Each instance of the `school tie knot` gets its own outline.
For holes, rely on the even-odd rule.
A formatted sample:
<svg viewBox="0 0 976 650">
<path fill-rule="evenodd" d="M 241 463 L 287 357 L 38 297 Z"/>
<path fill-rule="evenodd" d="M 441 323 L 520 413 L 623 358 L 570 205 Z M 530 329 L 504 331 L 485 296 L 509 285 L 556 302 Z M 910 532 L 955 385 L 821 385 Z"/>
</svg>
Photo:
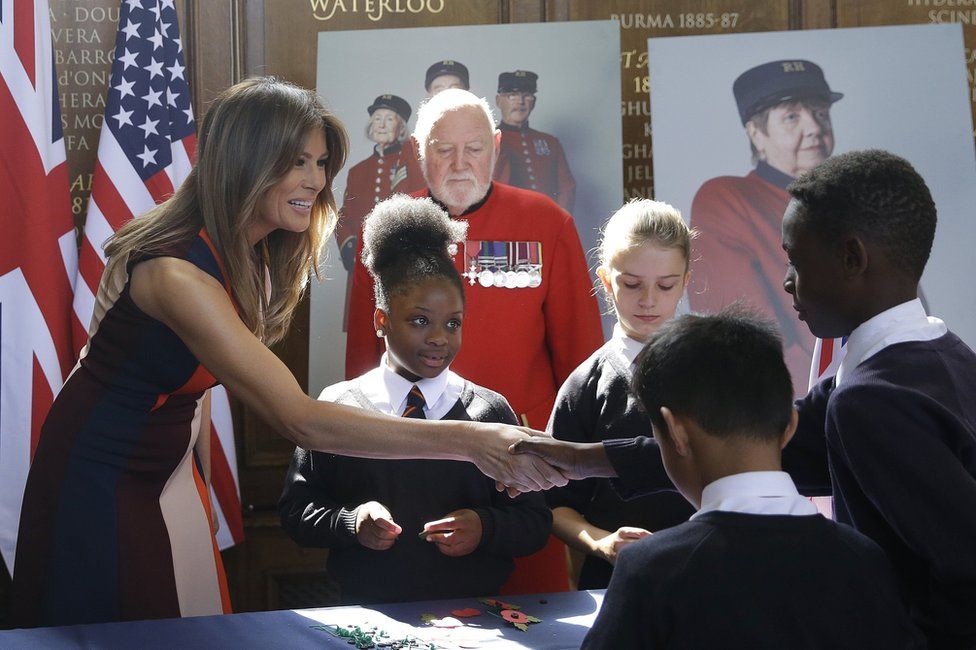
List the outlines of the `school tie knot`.
<svg viewBox="0 0 976 650">
<path fill-rule="evenodd" d="M 418 386 L 414 383 L 407 396 L 407 404 L 402 416 L 419 419 L 427 419 L 424 413 L 425 401 L 424 397 Z"/>
</svg>

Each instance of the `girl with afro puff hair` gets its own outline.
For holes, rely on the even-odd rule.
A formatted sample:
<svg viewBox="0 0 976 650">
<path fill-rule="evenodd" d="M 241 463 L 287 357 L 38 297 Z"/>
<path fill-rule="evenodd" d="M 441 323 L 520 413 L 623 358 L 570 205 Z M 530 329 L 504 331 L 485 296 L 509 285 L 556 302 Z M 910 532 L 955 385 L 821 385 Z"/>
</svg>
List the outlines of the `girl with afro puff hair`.
<svg viewBox="0 0 976 650">
<path fill-rule="evenodd" d="M 539 493 L 510 497 L 495 489 L 495 484 L 468 462 L 415 460 L 395 461 L 351 458 L 297 448 L 278 507 L 283 527 L 302 546 L 331 548 L 326 571 L 338 587 L 343 605 L 495 595 L 514 569 L 513 557 L 531 554 L 545 546 L 551 527 L 551 514 Z M 460 348 L 465 304 L 463 283 L 451 257 L 457 242 L 464 240 L 467 225 L 453 220 L 429 199 L 414 199 L 399 195 L 378 204 L 366 219 L 363 234 L 363 263 L 375 280 L 375 331 L 387 347 L 379 366 L 358 377 L 323 389 L 320 399 L 403 417 L 517 424 L 516 416 L 504 396 L 465 380 L 448 368 Z"/>
</svg>

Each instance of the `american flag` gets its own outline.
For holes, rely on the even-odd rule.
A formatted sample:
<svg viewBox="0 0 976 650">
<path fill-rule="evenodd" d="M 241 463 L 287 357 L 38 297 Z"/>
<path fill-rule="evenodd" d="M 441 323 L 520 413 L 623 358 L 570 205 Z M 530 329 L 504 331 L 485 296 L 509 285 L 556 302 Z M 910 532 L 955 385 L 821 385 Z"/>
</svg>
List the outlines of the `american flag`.
<svg viewBox="0 0 976 650">
<path fill-rule="evenodd" d="M 102 246 L 107 238 L 122 225 L 172 195 L 191 170 L 196 144 L 195 127 L 174 0 L 124 0 L 121 7 L 114 59 L 83 238 L 80 247 L 74 309 L 83 323 L 90 323 L 97 288 L 106 262 Z M 222 386 L 212 389 L 212 422 L 211 455 L 213 499 L 221 523 L 217 538 L 221 550 L 243 541 L 243 526 L 239 495 L 233 430 L 228 398 Z"/>
<path fill-rule="evenodd" d="M 77 266 L 76 240 L 69 194 L 69 182 L 58 97 L 47 0 L 0 0 L 0 198 L 0 348 L 0 552 L 12 571 L 23 488 L 44 417 L 74 363 L 73 329 L 81 330 L 70 309 Z"/>
</svg>

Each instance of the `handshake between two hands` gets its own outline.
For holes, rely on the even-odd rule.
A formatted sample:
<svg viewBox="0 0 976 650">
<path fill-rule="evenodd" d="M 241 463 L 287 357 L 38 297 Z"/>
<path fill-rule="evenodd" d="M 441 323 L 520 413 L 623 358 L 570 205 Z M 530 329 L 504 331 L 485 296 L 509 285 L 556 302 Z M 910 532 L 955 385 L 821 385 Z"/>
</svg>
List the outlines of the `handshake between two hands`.
<svg viewBox="0 0 976 650">
<path fill-rule="evenodd" d="M 523 492 L 539 491 L 566 485 L 568 481 L 597 476 L 613 476 L 614 474 L 601 443 L 577 443 L 554 439 L 550 436 L 530 429 L 520 429 L 525 436 L 512 442 L 498 458 L 493 458 L 490 453 L 484 464 L 475 461 L 481 471 L 496 480 L 496 489 L 507 492 L 512 498 Z M 497 461 L 497 467 L 490 464 L 493 460 Z"/>
<path fill-rule="evenodd" d="M 468 509 L 460 509 L 447 514 L 443 518 L 425 523 L 419 537 L 434 544 L 442 554 L 453 557 L 464 556 L 474 551 L 480 543 L 483 531 L 480 517 L 475 511 Z M 361 545 L 374 550 L 384 551 L 392 547 L 402 532 L 402 527 L 396 523 L 388 509 L 378 502 L 370 501 L 359 506 L 357 510 L 356 537 Z"/>
</svg>

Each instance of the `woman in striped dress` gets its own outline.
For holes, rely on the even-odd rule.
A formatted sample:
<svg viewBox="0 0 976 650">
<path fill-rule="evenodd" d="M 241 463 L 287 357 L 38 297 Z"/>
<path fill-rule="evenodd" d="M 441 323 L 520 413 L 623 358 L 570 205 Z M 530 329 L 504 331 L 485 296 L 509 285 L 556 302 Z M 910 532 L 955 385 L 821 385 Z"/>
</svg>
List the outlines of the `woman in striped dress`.
<svg viewBox="0 0 976 650">
<path fill-rule="evenodd" d="M 217 97 L 201 124 L 195 168 L 172 198 L 120 229 L 105 246 L 108 262 L 98 292 L 88 343 L 46 419 L 26 485 L 14 571 L 13 620 L 19 626 L 59 625 L 225 613 L 231 611 L 220 558 L 213 539 L 206 475 L 209 436 L 197 435 L 209 415 L 205 392 L 219 381 L 288 440 L 303 448 L 378 458 L 423 458 L 469 460 L 502 483 L 524 490 L 544 488 L 566 480 L 538 460 L 528 465 L 506 449 L 525 433 L 501 424 L 418 421 L 392 417 L 310 399 L 283 363 L 265 345 L 282 339 L 336 217 L 331 182 L 345 161 L 347 141 L 343 127 L 311 92 L 269 77 L 240 82 Z"/>
</svg>

